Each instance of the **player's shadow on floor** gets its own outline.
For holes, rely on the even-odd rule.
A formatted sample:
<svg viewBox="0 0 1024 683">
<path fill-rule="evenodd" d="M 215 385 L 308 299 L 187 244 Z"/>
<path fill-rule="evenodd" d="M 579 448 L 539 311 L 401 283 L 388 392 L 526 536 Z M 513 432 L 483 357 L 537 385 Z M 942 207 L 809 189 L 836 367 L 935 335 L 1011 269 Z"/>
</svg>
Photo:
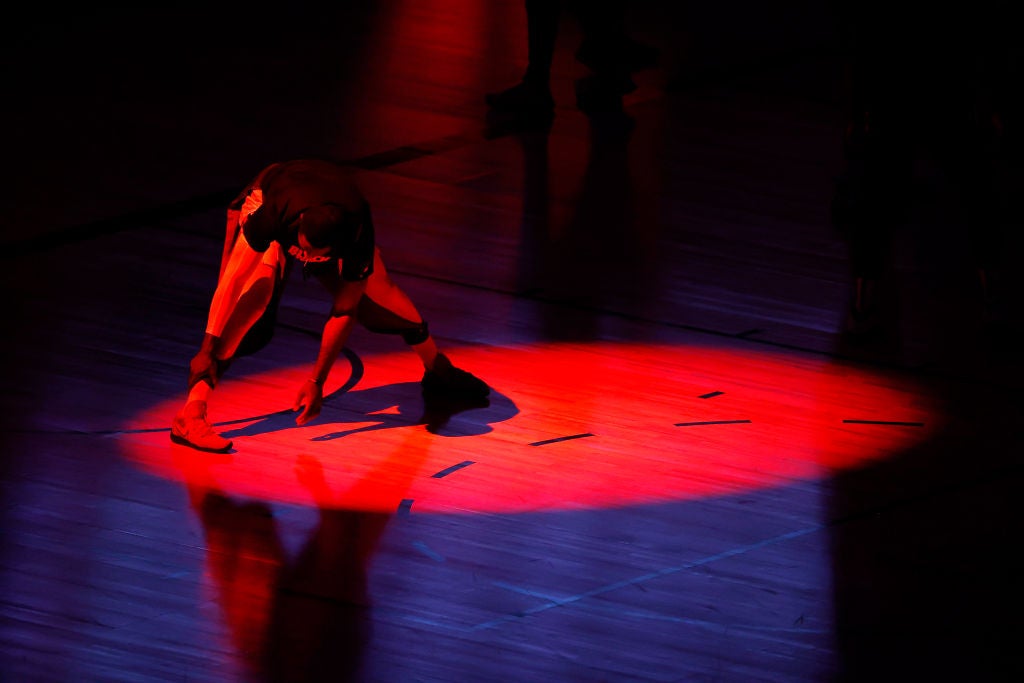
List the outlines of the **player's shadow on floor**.
<svg viewBox="0 0 1024 683">
<path fill-rule="evenodd" d="M 341 389 L 326 396 L 320 416 L 303 427 L 321 424 L 338 424 L 340 430 L 314 436 L 313 441 L 329 441 L 357 433 L 401 427 L 424 425 L 429 432 L 442 436 L 472 436 L 485 434 L 492 431 L 492 424 L 504 421 L 519 413 L 518 408 L 510 399 L 493 391 L 489 397 L 477 400 L 426 397 L 422 395 L 420 382 L 404 382 L 356 391 Z M 298 414 L 289 409 L 264 416 L 241 428 L 222 432 L 224 438 L 248 437 L 296 428 L 295 419 Z M 346 424 L 359 425 L 345 429 Z"/>
</svg>

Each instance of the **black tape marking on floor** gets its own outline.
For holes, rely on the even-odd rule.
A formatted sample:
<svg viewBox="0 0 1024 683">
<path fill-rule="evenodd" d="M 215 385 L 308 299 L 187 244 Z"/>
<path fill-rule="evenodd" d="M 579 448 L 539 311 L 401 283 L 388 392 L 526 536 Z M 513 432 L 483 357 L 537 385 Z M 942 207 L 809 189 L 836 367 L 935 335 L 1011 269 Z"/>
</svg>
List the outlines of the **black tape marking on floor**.
<svg viewBox="0 0 1024 683">
<path fill-rule="evenodd" d="M 704 399 L 712 398 L 723 394 L 725 392 L 719 391 L 713 391 L 699 396 L 699 398 Z"/>
<path fill-rule="evenodd" d="M 414 500 L 412 499 L 403 499 L 400 503 L 398 507 L 397 514 L 402 517 L 409 516 Z"/>
<path fill-rule="evenodd" d="M 432 478 L 441 478 L 470 465 L 475 464 L 474 461 L 469 461 L 467 460 L 447 468 L 432 475 Z"/>
<path fill-rule="evenodd" d="M 577 439 L 595 436 L 591 433 L 579 434 L 566 436 L 530 443 L 529 446 L 541 446 L 553 443 Z"/>
<path fill-rule="evenodd" d="M 744 418 L 739 420 L 726 420 L 708 421 L 675 423 L 675 426 L 680 427 L 712 425 L 733 424 L 740 424 L 749 423 L 752 421 Z"/>
</svg>

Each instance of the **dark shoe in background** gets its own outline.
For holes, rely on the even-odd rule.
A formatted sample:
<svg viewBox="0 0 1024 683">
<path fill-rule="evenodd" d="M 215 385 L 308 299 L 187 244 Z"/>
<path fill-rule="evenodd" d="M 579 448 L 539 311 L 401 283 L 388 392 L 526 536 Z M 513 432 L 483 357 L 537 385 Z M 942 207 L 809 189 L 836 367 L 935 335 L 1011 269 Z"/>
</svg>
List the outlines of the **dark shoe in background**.
<svg viewBox="0 0 1024 683">
<path fill-rule="evenodd" d="M 486 94 L 485 99 L 490 109 L 487 115 L 485 137 L 492 139 L 506 134 L 532 130 L 547 130 L 553 122 L 555 111 L 554 100 L 548 88 L 529 84 L 526 80 L 503 91 Z"/>
<path fill-rule="evenodd" d="M 554 107 L 554 100 L 548 88 L 541 86 L 532 85 L 526 80 L 516 85 L 499 92 L 486 94 L 485 99 L 488 105 L 494 110 L 507 113 L 538 117 L 553 115 Z"/>
</svg>

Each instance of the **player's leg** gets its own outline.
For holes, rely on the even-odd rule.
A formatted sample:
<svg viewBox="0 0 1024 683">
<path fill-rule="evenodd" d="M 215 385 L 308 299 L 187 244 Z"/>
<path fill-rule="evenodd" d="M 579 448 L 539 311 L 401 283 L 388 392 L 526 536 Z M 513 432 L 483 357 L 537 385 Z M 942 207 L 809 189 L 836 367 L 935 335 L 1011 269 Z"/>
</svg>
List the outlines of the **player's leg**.
<svg viewBox="0 0 1024 683">
<path fill-rule="evenodd" d="M 241 348 L 245 353 L 251 353 L 265 345 L 272 334 L 277 302 L 283 282 L 285 262 L 283 252 L 275 243 L 246 276 L 246 282 L 238 299 L 229 303 L 231 310 L 221 335 L 215 357 L 214 378 L 205 378 L 191 373 L 188 394 L 184 405 L 175 417 L 172 424 L 171 439 L 177 443 L 212 452 L 227 452 L 233 443 L 215 432 L 207 417 L 208 399 L 213 390 L 214 379 L 219 380 Z"/>
<path fill-rule="evenodd" d="M 413 303 L 401 288 L 391 279 L 381 258 L 379 249 L 375 249 L 373 272 L 367 282 L 367 287 L 357 313 L 360 323 L 373 332 L 399 334 L 421 360 L 425 370 L 422 382 L 423 392 L 428 395 L 436 394 L 456 395 L 466 398 L 483 398 L 489 394 L 489 387 L 481 380 L 471 374 L 452 365 L 447 356 L 439 351 L 425 321 Z"/>
</svg>

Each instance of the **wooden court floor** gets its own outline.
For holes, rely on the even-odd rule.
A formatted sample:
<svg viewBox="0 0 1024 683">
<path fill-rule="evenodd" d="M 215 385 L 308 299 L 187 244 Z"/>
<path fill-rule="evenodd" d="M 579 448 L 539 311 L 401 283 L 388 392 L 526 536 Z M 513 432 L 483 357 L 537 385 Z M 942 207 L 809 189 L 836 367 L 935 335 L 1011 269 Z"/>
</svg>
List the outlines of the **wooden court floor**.
<svg viewBox="0 0 1024 683">
<path fill-rule="evenodd" d="M 842 166 L 843 84 L 833 7 L 635 3 L 626 14 L 630 34 L 661 51 L 617 113 L 586 115 L 576 107 L 578 24 L 564 17 L 551 73 L 556 116 L 548 130 L 493 130 L 482 95 L 515 83 L 526 65 L 525 11 L 518 0 L 390 0 L 255 11 L 232 2 L 212 10 L 79 8 L 61 17 L 36 9 L 5 40 L 8 148 L 2 273 L 8 314 L 3 337 L 0 682 L 639 682 L 1023 681 L 1020 575 L 1022 422 L 1020 321 L 1015 294 L 999 329 L 988 324 L 949 174 L 924 159 L 917 167 L 911 214 L 894 239 L 881 329 L 866 340 L 843 333 L 851 289 L 848 247 L 829 221 L 830 199 Z M 417 360 L 396 338 L 357 328 L 333 372 L 322 417 L 297 428 L 290 402 L 313 361 L 328 303 L 314 281 L 291 274 L 274 338 L 263 353 L 237 361 L 211 401 L 211 419 L 235 444 L 229 455 L 202 454 L 169 442 L 170 420 L 183 399 L 188 362 L 201 339 L 220 255 L 225 204 L 266 162 L 322 155 L 349 163 L 372 206 L 383 258 L 452 360 L 492 386 L 487 405 L 426 405 Z M 1019 230 L 1004 251 L 1011 292 L 1019 292 Z"/>
</svg>

